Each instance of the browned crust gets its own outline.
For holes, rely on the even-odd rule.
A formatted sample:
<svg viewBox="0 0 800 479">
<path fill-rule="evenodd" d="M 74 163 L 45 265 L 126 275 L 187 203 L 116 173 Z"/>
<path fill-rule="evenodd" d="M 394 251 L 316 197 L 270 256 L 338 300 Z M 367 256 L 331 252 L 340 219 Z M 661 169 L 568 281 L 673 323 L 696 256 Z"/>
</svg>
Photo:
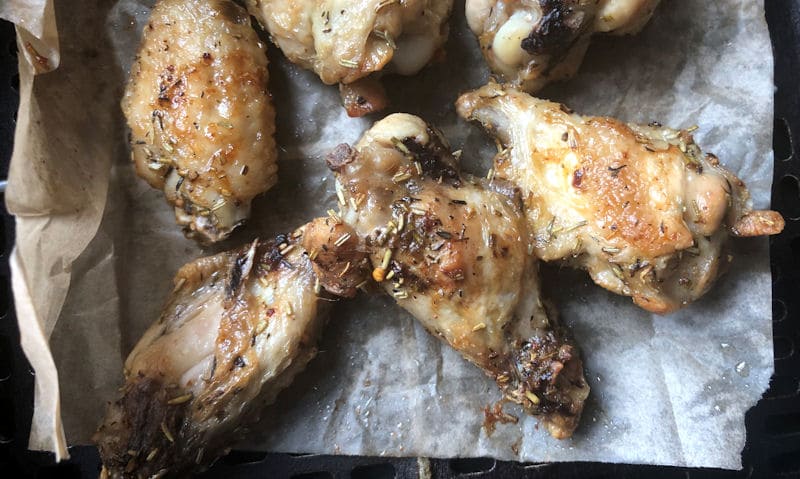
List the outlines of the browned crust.
<svg viewBox="0 0 800 479">
<path fill-rule="evenodd" d="M 355 296 L 358 288 L 367 281 L 369 268 L 369 260 L 367 254 L 361 246 L 357 233 L 349 226 L 337 221 L 330 217 L 316 219 L 306 225 L 303 237 L 303 247 L 308 253 L 314 270 L 323 288 L 334 295 L 350 298 Z"/>
<path fill-rule="evenodd" d="M 131 380 L 125 385 L 121 398 L 109 405 L 109 412 L 107 417 L 116 419 L 103 424 L 92 438 L 97 444 L 107 474 L 112 478 L 121 478 L 150 477 L 162 471 L 168 471 L 174 475 L 186 474 L 195 467 L 195 463 L 187 464 L 176 462 L 174 458 L 184 456 L 188 440 L 188 431 L 182 427 L 185 417 L 190 413 L 187 409 L 188 401 L 181 404 L 169 404 L 172 399 L 181 397 L 183 392 L 176 388 L 165 385 L 157 378 L 140 376 Z"/>
<path fill-rule="evenodd" d="M 748 237 L 770 235 L 776 235 L 783 231 L 785 224 L 785 220 L 778 212 L 770 210 L 759 210 L 749 212 L 742 216 L 736 222 L 730 229 L 732 234 L 739 237 Z"/>
<path fill-rule="evenodd" d="M 388 99 L 384 88 L 380 81 L 372 77 L 365 77 L 351 83 L 339 83 L 340 97 L 349 117 L 360 117 L 375 112 L 383 110 L 388 104 Z"/>
<path fill-rule="evenodd" d="M 543 14 L 540 21 L 532 30 L 528 36 L 521 41 L 521 48 L 533 55 L 540 55 L 545 54 L 550 55 L 557 60 L 564 56 L 575 40 L 584 30 L 589 23 L 586 18 L 592 18 L 575 7 L 576 1 L 554 0 L 538 0 Z"/>
<path fill-rule="evenodd" d="M 225 310 L 217 334 L 213 365 L 204 394 L 197 397 L 173 384 L 166 384 L 161 371 L 153 370 L 128 378 L 119 399 L 109 405 L 105 420 L 92 439 L 98 446 L 107 476 L 112 478 L 167 477 L 185 477 L 205 467 L 223 452 L 225 447 L 236 440 L 245 430 L 238 424 L 227 436 L 206 438 L 194 425 L 212 415 L 224 411 L 214 406 L 248 387 L 256 370 L 257 358 L 252 343 L 257 325 L 252 313 L 251 297 L 246 289 L 247 279 L 253 275 L 262 276 L 282 268 L 294 268 L 280 252 L 293 243 L 288 235 L 280 235 L 273 240 L 266 242 L 257 241 L 236 250 L 201 259 L 186 265 L 177 272 L 175 295 L 182 288 L 197 288 L 214 272 L 223 272 Z"/>
<path fill-rule="evenodd" d="M 326 163 L 329 168 L 330 169 L 335 172 L 339 172 L 347 165 L 353 162 L 357 157 L 357 152 L 347 144 L 343 143 L 335 147 L 326 157 Z"/>
<path fill-rule="evenodd" d="M 551 331 L 544 335 L 532 338 L 526 341 L 516 341 L 506 356 L 496 358 L 496 366 L 490 366 L 490 370 L 497 371 L 495 379 L 506 397 L 510 400 L 521 405 L 526 413 L 542 418 L 543 422 L 552 436 L 558 439 L 570 437 L 578 426 L 584 403 L 589 388 L 584 378 L 582 362 L 572 341 L 564 337 L 557 331 Z"/>
</svg>

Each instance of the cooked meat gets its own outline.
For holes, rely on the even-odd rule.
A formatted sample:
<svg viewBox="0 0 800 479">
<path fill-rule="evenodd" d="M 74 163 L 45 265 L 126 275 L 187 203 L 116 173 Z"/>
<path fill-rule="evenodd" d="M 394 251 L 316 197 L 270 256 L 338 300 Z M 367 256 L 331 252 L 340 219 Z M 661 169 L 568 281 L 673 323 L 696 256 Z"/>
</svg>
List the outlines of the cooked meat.
<svg viewBox="0 0 800 479">
<path fill-rule="evenodd" d="M 529 96 L 514 89 L 492 83 L 460 97 L 456 107 L 462 117 L 479 121 L 503 146 L 494 161 L 494 174 L 520 186 L 536 255 L 546 261 L 561 260 L 588 271 L 596 283 L 616 293 L 631 296 L 636 304 L 657 314 L 673 311 L 703 295 L 732 258 L 723 248 L 729 236 L 751 236 L 775 234 L 783 230 L 784 220 L 776 211 L 753 211 L 749 205 L 749 194 L 742 180 L 720 166 L 716 156 L 703 153 L 693 140 L 690 130 L 675 130 L 655 124 L 648 126 L 626 124 L 611 118 L 578 116 L 562 105 Z"/>
<path fill-rule="evenodd" d="M 351 298 L 355 296 L 359 287 L 363 287 L 368 280 L 370 268 L 369 261 L 356 233 L 352 228 L 338 220 L 330 217 L 316 219 L 307 225 L 303 237 L 303 244 L 311 260 L 315 272 L 324 288 L 329 292 L 340 297 Z"/>
<path fill-rule="evenodd" d="M 620 35 L 637 33 L 649 20 L 660 0 L 466 0 L 466 13 L 469 26 L 478 37 L 481 49 L 492 71 L 503 79 L 526 91 L 535 92 L 549 82 L 570 78 L 576 73 L 585 54 L 592 36 L 596 31 Z"/>
<path fill-rule="evenodd" d="M 256 241 L 242 248 L 197 260 L 182 267 L 175 277 L 174 287 L 161 316 L 145 333 L 125 362 L 125 382 L 119 399 L 110 404 L 103 424 L 94 437 L 100 451 L 106 477 L 118 478 L 159 477 L 183 477 L 208 465 L 241 437 L 247 424 L 256 420 L 263 406 L 272 402 L 316 354 L 315 344 L 323 324 L 323 305 L 328 304 L 318 299 L 321 286 L 330 291 L 348 290 L 339 276 L 330 276 L 318 281 L 308 255 L 299 243 L 306 230 L 319 242 L 330 243 L 324 219 L 269 242 Z M 353 250 L 355 243 L 339 241 L 337 236 L 323 266 L 339 271 L 345 263 L 336 266 L 331 255 L 338 250 L 346 261 L 361 265 L 366 256 Z"/>
<path fill-rule="evenodd" d="M 360 117 L 373 112 L 383 110 L 387 105 L 388 100 L 386 96 L 386 92 L 382 84 L 378 79 L 371 77 L 366 77 L 348 84 L 340 83 L 339 85 L 340 97 L 349 117 Z"/>
<path fill-rule="evenodd" d="M 247 0 L 248 8 L 289 60 L 316 73 L 325 84 L 350 84 L 372 73 L 384 70 L 404 75 L 414 75 L 433 59 L 446 40 L 448 32 L 447 22 L 452 6 L 452 0 L 300 0 L 296 1 L 274 0 Z M 346 102 L 350 116 L 359 116 L 384 107 L 387 100 L 373 95 L 360 103 Z M 371 88 L 368 92 L 382 95 L 382 91 Z M 342 93 L 345 100 L 351 91 L 345 88 Z"/>
<path fill-rule="evenodd" d="M 396 113 L 375 124 L 353 148 L 342 144 L 329 155 L 327 162 L 336 173 L 343 222 L 354 228 L 370 256 L 374 279 L 433 334 L 449 344 L 493 378 L 507 398 L 522 405 L 527 412 L 540 418 L 551 434 L 557 438 L 569 437 L 576 428 L 588 390 L 577 348 L 554 317 L 548 317 L 540 299 L 537 262 L 529 250 L 530 240 L 514 189 L 509 196 L 491 190 L 486 181 L 460 175 L 457 162 L 442 138 L 418 117 Z"/>
<path fill-rule="evenodd" d="M 121 105 L 131 130 L 132 157 L 138 174 L 154 187 L 163 190 L 169 203 L 174 205 L 177 222 L 185 226 L 188 233 L 205 242 L 222 240 L 249 216 L 251 199 L 276 183 L 277 155 L 274 140 L 274 112 L 267 89 L 268 72 L 264 46 L 257 37 L 244 10 L 228 0 L 159 0 L 146 27 Z"/>
</svg>

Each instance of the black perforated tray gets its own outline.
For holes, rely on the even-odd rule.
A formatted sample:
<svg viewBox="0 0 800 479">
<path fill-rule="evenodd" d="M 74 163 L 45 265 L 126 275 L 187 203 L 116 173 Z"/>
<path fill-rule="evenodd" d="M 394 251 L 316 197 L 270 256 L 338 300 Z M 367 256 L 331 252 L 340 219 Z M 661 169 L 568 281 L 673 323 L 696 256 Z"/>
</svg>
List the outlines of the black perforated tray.
<svg viewBox="0 0 800 479">
<path fill-rule="evenodd" d="M 590 463 L 526 464 L 485 459 L 430 459 L 430 470 L 432 478 L 496 479 L 517 477 L 544 478 L 613 478 L 624 477 L 683 478 L 727 478 L 800 477 L 800 354 L 796 350 L 800 340 L 800 163 L 792 139 L 800 140 L 800 0 L 765 0 L 766 14 L 774 49 L 776 86 L 774 131 L 775 171 L 771 205 L 788 219 L 784 232 L 770 240 L 773 281 L 773 309 L 775 373 L 765 397 L 746 414 L 747 442 L 743 454 L 744 470 L 735 471 Z M 32 411 L 33 373 L 21 350 L 11 294 L 7 259 L 14 240 L 13 220 L 3 207 L 0 233 L 3 243 L 0 271 L 0 478 L 96 478 L 100 468 L 96 449 L 86 446 L 70 448 L 72 459 L 56 466 L 51 455 L 26 451 Z M 346 478 L 419 478 L 419 467 L 417 458 L 385 458 L 274 454 L 234 451 L 201 476 L 207 478 L 242 479 L 269 477 L 299 479 Z M 5 179 L 12 147 L 18 97 L 18 82 L 13 26 L 0 20 L 0 177 Z"/>
</svg>

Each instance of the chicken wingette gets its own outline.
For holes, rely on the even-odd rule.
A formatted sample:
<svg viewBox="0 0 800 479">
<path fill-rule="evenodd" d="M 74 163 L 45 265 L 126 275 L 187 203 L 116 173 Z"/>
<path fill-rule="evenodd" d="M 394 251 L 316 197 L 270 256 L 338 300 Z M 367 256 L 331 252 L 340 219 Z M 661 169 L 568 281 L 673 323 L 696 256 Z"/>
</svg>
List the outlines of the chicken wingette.
<svg viewBox="0 0 800 479">
<path fill-rule="evenodd" d="M 509 82 L 526 91 L 535 92 L 551 81 L 568 79 L 576 73 L 583 59 L 593 34 L 597 32 L 618 35 L 637 33 L 649 20 L 660 0 L 466 0 L 466 13 L 469 26 L 478 37 L 481 49 L 492 71 L 504 81 Z"/>
<path fill-rule="evenodd" d="M 721 166 L 715 155 L 703 153 L 688 130 L 675 130 L 656 124 L 644 126 L 601 117 L 581 117 L 560 104 L 538 99 L 509 87 L 492 83 L 458 98 L 457 109 L 462 118 L 479 121 L 500 144 L 501 150 L 494 159 L 494 177 L 509 180 L 521 189 L 536 256 L 546 261 L 560 260 L 587 270 L 597 284 L 616 293 L 629 296 L 642 308 L 657 313 L 670 313 L 703 295 L 732 258 L 724 249 L 729 236 L 754 236 L 776 234 L 782 230 L 785 222 L 778 212 L 754 210 L 749 206 L 749 193 L 741 180 Z"/>
<path fill-rule="evenodd" d="M 457 163 L 443 139 L 420 119 L 406 114 L 393 114 L 375 124 L 353 148 L 341 144 L 327 157 L 328 166 L 336 172 L 337 189 L 342 211 L 341 220 L 357 232 L 373 265 L 373 279 L 405 309 L 414 315 L 432 334 L 446 342 L 493 378 L 506 398 L 522 405 L 526 412 L 538 417 L 555 438 L 569 437 L 576 427 L 589 390 L 576 346 L 554 316 L 548 316 L 540 297 L 537 261 L 528 249 L 531 241 L 514 189 L 495 188 L 487 182 L 460 175 Z"/>
<path fill-rule="evenodd" d="M 277 154 L 274 139 L 274 111 L 267 88 L 268 75 L 265 48 L 252 28 L 246 11 L 229 0 L 160 0 L 155 6 L 144 29 L 141 43 L 122 102 L 122 108 L 131 130 L 130 141 L 136 172 L 153 187 L 164 191 L 167 200 L 175 209 L 176 220 L 189 234 L 204 242 L 214 242 L 226 238 L 234 228 L 248 218 L 252 199 L 275 184 L 277 177 Z"/>
<path fill-rule="evenodd" d="M 249 423 L 255 421 L 264 405 L 271 403 L 316 354 L 315 344 L 324 323 L 323 289 L 347 296 L 355 295 L 354 285 L 365 280 L 366 257 L 355 249 L 359 242 L 345 225 L 328 226 L 328 219 L 319 219 L 287 235 L 268 242 L 256 241 L 239 249 L 200 259 L 183 266 L 175 277 L 173 290 L 159 319 L 146 331 L 125 362 L 125 381 L 118 399 L 110 404 L 103 424 L 95 435 L 104 467 L 104 477 L 119 478 L 184 477 L 207 466 L 240 439 Z M 305 233 L 315 245 L 327 244 L 325 261 L 312 262 L 303 245 Z M 347 263 L 349 274 L 338 275 Z M 334 260 L 341 253 L 341 263 Z"/>
<path fill-rule="evenodd" d="M 382 109 L 386 104 L 385 94 L 379 83 L 368 75 L 384 70 L 403 75 L 413 75 L 431 61 L 442 48 L 448 36 L 448 20 L 452 7 L 453 0 L 247 0 L 248 9 L 269 33 L 270 37 L 290 61 L 315 72 L 323 82 L 330 85 L 338 83 L 345 106 L 350 116 L 359 116 Z"/>
</svg>

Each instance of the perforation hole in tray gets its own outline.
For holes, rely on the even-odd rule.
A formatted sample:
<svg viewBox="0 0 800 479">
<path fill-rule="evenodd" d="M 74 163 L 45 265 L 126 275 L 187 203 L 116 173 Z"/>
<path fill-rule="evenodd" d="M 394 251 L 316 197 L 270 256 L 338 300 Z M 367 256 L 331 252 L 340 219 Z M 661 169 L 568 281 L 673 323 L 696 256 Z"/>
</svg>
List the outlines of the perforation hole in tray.
<svg viewBox="0 0 800 479">
<path fill-rule="evenodd" d="M 775 298 L 772 302 L 773 322 L 777 323 L 785 320 L 788 314 L 786 303 L 782 299 Z"/>
<path fill-rule="evenodd" d="M 790 175 L 784 175 L 779 182 L 778 189 L 779 198 L 782 212 L 787 219 L 796 219 L 800 218 L 800 184 L 797 177 Z"/>
<path fill-rule="evenodd" d="M 0 319 L 6 317 L 11 303 L 11 293 L 8 278 L 4 276 L 0 276 Z"/>
<path fill-rule="evenodd" d="M 773 286 L 779 283 L 781 279 L 782 275 L 782 269 L 780 264 L 773 259 L 771 259 L 770 267 L 771 273 L 771 279 Z M 771 248 L 774 241 L 774 237 L 771 237 L 769 241 L 770 241 L 770 246 Z M 774 305 L 773 308 L 774 311 Z"/>
<path fill-rule="evenodd" d="M 786 359 L 790 357 L 794 354 L 794 343 L 790 337 L 782 336 L 775 336 L 773 340 L 774 344 L 774 356 L 775 360 L 779 360 Z"/>
<path fill-rule="evenodd" d="M 396 471 L 394 465 L 387 463 L 383 463 L 381 464 L 374 464 L 356 467 L 351 471 L 350 476 L 351 479 L 394 479 L 396 476 Z"/>
<path fill-rule="evenodd" d="M 495 468 L 496 464 L 496 460 L 491 458 L 458 458 L 449 460 L 449 467 L 452 472 L 458 474 L 470 474 L 488 472 Z"/>
<path fill-rule="evenodd" d="M 5 336 L 0 336 L 0 383 L 7 381 L 11 377 L 12 371 L 12 345 L 10 339 Z"/>
<path fill-rule="evenodd" d="M 775 158 L 777 160 L 787 161 L 792 159 L 793 155 L 793 143 L 788 125 L 785 119 L 776 117 L 774 120 L 774 127 L 773 146 Z"/>
</svg>

